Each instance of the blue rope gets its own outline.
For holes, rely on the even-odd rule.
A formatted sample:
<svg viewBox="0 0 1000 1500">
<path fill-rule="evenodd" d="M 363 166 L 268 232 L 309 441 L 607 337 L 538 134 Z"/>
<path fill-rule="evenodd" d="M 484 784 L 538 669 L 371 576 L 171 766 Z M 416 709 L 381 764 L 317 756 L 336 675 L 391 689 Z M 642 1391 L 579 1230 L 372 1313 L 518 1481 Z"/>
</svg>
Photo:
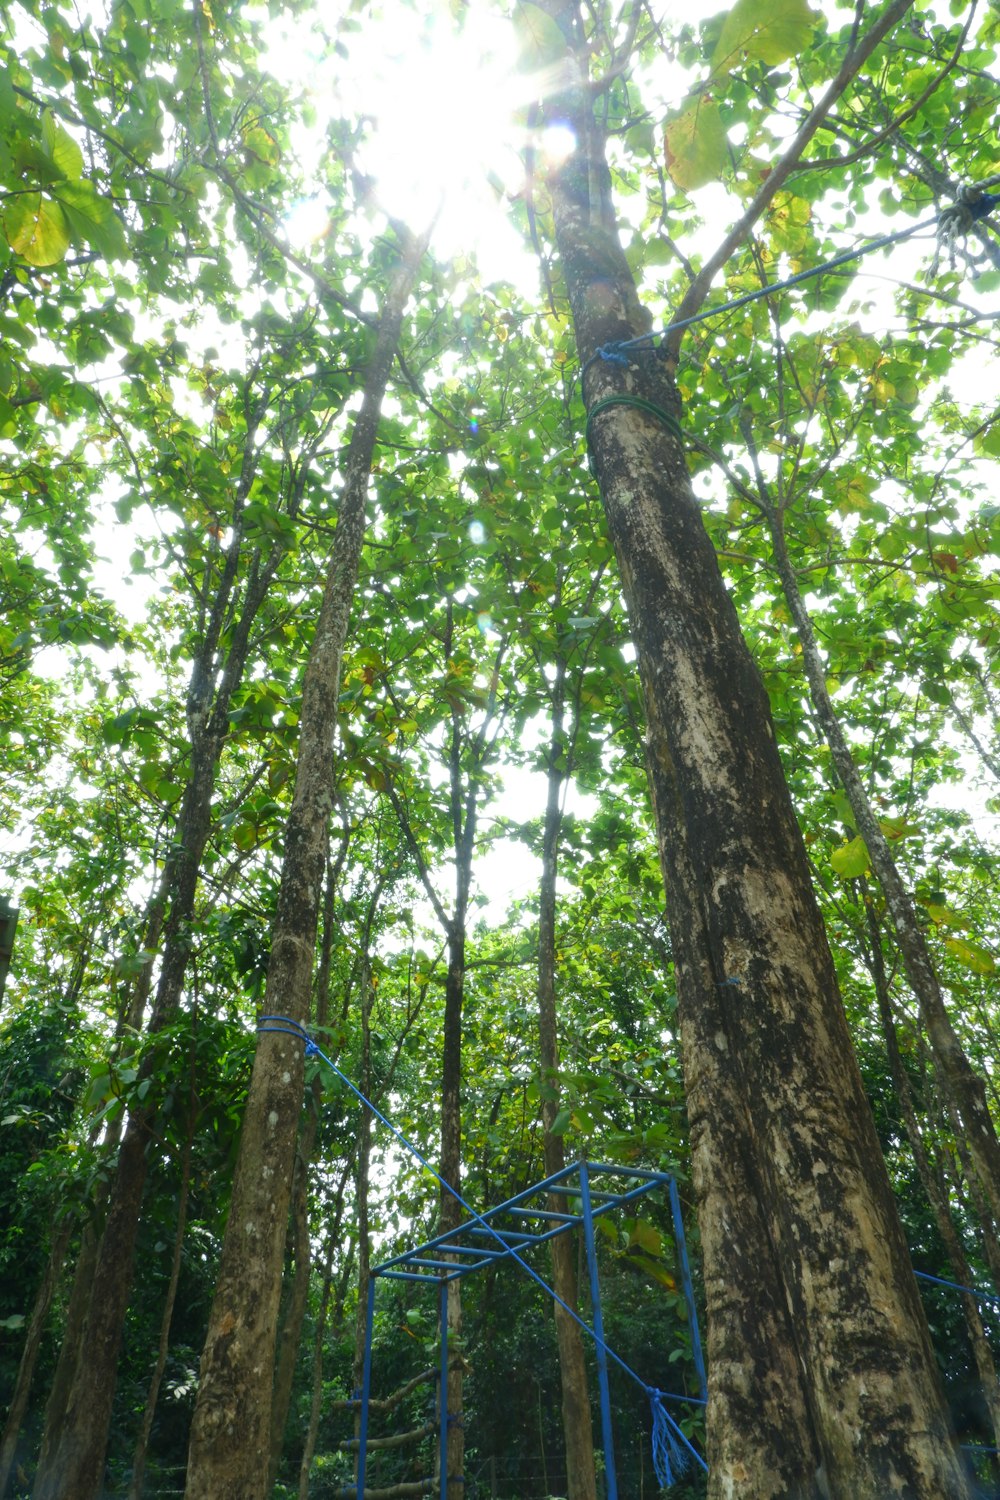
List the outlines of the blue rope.
<svg viewBox="0 0 1000 1500">
<path fill-rule="evenodd" d="M 1000 1305 L 1000 1295 L 969 1287 L 925 1273 L 914 1271 L 915 1277 L 922 1280 L 966 1293 L 979 1299 L 989 1301 Z"/>
<path fill-rule="evenodd" d="M 803 270 L 780 282 L 764 286 L 720 306 L 704 310 L 685 319 L 672 322 L 662 329 L 628 340 L 611 342 L 600 346 L 581 368 L 581 379 L 596 360 L 622 365 L 628 364 L 625 350 L 655 350 L 655 341 L 675 332 L 739 309 L 758 300 L 789 289 L 877 250 L 888 247 L 937 224 L 940 216 L 936 215 L 906 228 L 867 242 L 852 250 L 846 251 L 821 265 Z"/>
<path fill-rule="evenodd" d="M 461 1196 L 422 1155 L 404 1133 L 387 1118 L 321 1050 L 302 1024 L 289 1017 L 263 1014 L 259 1019 L 257 1032 L 287 1034 L 304 1043 L 306 1056 L 318 1056 L 372 1115 L 377 1118 L 454 1199 L 464 1211 L 500 1244 L 509 1258 L 514 1260 L 604 1351 L 647 1394 L 651 1404 L 654 1440 L 654 1463 L 657 1455 L 657 1432 L 661 1434 L 660 1442 L 668 1467 L 667 1472 L 680 1473 L 678 1463 L 683 1459 L 685 1468 L 692 1459 L 707 1473 L 707 1464 L 663 1407 L 662 1400 L 675 1400 L 699 1406 L 707 1404 L 700 1399 L 663 1392 L 647 1385 L 616 1352 L 599 1339 L 593 1330 L 504 1239 L 502 1235 L 464 1200 Z M 657 1475 L 664 1486 L 673 1482 L 657 1469 Z M 281 1024 L 265 1025 L 261 1022 L 275 1022 Z M 669 1436 L 666 1440 L 661 1436 L 665 1431 Z"/>
</svg>

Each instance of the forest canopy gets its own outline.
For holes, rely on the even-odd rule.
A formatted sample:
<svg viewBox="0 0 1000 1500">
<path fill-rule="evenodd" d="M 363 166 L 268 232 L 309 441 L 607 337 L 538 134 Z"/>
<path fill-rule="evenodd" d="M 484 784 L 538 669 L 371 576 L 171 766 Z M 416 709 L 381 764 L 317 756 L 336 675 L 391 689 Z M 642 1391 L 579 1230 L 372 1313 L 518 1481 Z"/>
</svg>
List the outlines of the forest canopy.
<svg viewBox="0 0 1000 1500">
<path fill-rule="evenodd" d="M 1000 554 L 1000 303 L 1000 8 L 973 0 L 737 0 L 733 6 L 506 0 L 230 4 L 225 0 L 0 0 L 0 1385 L 0 1498 L 352 1496 L 370 1267 L 455 1226 L 468 1203 L 480 1213 L 581 1160 L 669 1175 L 677 1183 L 709 1366 L 706 1410 L 675 1222 L 664 1191 L 600 1219 L 597 1237 L 606 1342 L 668 1406 L 695 1457 L 669 1493 L 853 1500 L 1000 1494 L 1000 1158 L 997 1081 Z M 594 1343 L 510 1266 L 445 1295 L 446 1379 L 437 1299 L 402 1281 L 380 1286 L 369 1333 L 374 1412 L 366 1482 L 385 1496 L 431 1493 L 508 1500 L 610 1493 Z M 658 1494 L 647 1392 L 611 1371 L 615 1487 L 624 1500 Z M 594 1313 L 582 1246 L 567 1236 L 531 1263 L 588 1322 Z M 430 1174 L 299 1038 L 299 1027 L 434 1167 Z"/>
</svg>

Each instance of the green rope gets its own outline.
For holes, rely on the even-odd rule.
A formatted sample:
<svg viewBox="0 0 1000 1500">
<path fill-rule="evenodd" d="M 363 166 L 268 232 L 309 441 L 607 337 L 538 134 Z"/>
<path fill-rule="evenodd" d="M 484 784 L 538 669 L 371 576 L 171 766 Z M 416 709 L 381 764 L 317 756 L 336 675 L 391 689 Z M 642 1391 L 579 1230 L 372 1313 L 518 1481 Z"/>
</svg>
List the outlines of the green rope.
<svg viewBox="0 0 1000 1500">
<path fill-rule="evenodd" d="M 660 407 L 642 398 L 626 393 L 616 393 L 598 400 L 591 408 L 587 416 L 585 435 L 588 450 L 590 449 L 592 424 L 595 418 L 604 411 L 614 406 L 624 405 L 638 409 L 660 421 L 679 442 L 683 442 L 683 435 L 680 425 L 672 415 Z"/>
</svg>

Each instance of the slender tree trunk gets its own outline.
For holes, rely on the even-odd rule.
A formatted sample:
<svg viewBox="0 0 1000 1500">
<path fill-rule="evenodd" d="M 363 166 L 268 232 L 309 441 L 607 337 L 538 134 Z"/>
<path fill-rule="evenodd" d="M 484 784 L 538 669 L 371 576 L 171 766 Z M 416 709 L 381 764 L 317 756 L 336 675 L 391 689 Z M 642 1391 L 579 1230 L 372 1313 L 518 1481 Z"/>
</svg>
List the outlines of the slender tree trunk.
<svg viewBox="0 0 1000 1500">
<path fill-rule="evenodd" d="M 74 1225 L 72 1219 L 64 1219 L 55 1234 L 44 1273 L 35 1298 L 0 1444 L 0 1500 L 6 1493 L 22 1423 L 28 1407 L 31 1386 L 48 1314 L 61 1273 L 63 1263 Z"/>
<path fill-rule="evenodd" d="M 323 1342 L 333 1280 L 332 1269 L 333 1256 L 336 1246 L 336 1237 L 332 1232 L 328 1238 L 323 1266 L 321 1295 L 313 1348 L 312 1373 L 312 1391 L 309 1420 L 300 1462 L 298 1500 L 308 1500 L 309 1476 L 316 1445 L 323 1401 Z"/>
<path fill-rule="evenodd" d="M 440 1174 L 446 1184 L 461 1193 L 461 1086 L 462 1018 L 465 972 L 465 910 L 463 901 L 461 912 L 456 912 L 448 939 L 448 966 L 446 978 L 441 1093 L 441 1139 Z M 462 1325 L 461 1280 L 449 1283 L 447 1303 L 448 1364 L 446 1389 L 448 1422 L 446 1450 L 447 1470 L 447 1500 L 462 1500 L 464 1492 L 464 1427 L 462 1421 L 464 1358 L 461 1347 Z M 463 1215 L 457 1200 L 446 1188 L 442 1188 L 440 1203 L 440 1232 L 446 1232 L 460 1224 Z"/>
<path fill-rule="evenodd" d="M 353 1369 L 353 1393 L 361 1392 L 367 1339 L 367 1312 L 371 1257 L 369 1205 L 370 1172 L 373 1116 L 367 1105 L 362 1105 L 358 1142 L 356 1189 L 356 1227 L 358 1270 Z M 373 993 L 367 948 L 368 934 L 366 930 L 365 946 L 360 967 L 360 1017 L 361 1027 L 360 1090 L 366 1098 L 371 1099 L 371 1008 Z M 355 1409 L 354 1438 L 360 1438 L 361 1409 L 358 1405 Z"/>
<path fill-rule="evenodd" d="M 905 886 L 889 844 L 871 804 L 827 688 L 825 672 L 812 621 L 805 604 L 787 550 L 782 513 L 764 493 L 764 506 L 770 528 L 775 562 L 784 594 L 799 636 L 810 695 L 837 772 L 882 890 L 909 984 L 916 999 L 942 1085 L 951 1098 L 995 1226 L 1000 1229 L 1000 1145 L 989 1109 L 984 1084 L 974 1071 L 952 1025 L 927 943 L 911 896 Z"/>
<path fill-rule="evenodd" d="M 194 1080 L 192 1075 L 192 1086 L 189 1092 L 190 1121 L 184 1151 L 170 1274 L 162 1315 L 157 1356 L 147 1393 L 141 1428 L 134 1452 L 128 1500 L 142 1500 L 149 1446 L 160 1390 L 169 1352 L 170 1330 L 179 1282 L 189 1200 L 192 1146 L 196 1120 Z M 194 1051 L 191 1058 L 193 1074 Z"/>
<path fill-rule="evenodd" d="M 951 1217 L 945 1185 L 932 1162 L 918 1118 L 907 1073 L 900 1053 L 883 955 L 878 921 L 866 891 L 865 902 L 869 939 L 867 954 L 874 983 L 889 1067 L 917 1171 L 930 1206 L 956 1282 L 965 1287 L 972 1285 L 972 1274 L 959 1234 Z M 979 1304 L 972 1295 L 962 1292 L 961 1297 L 969 1339 L 979 1376 L 981 1390 L 990 1418 L 996 1445 L 1000 1451 L 1000 1391 L 996 1367 L 983 1324 Z"/>
<path fill-rule="evenodd" d="M 603 137 L 594 118 L 584 27 L 573 3 L 548 0 L 577 70 L 575 86 L 556 102 L 576 134 L 576 149 L 549 178 L 557 243 L 582 363 L 591 447 L 635 640 L 647 711 L 650 768 L 673 943 L 709 1318 L 709 1494 L 751 1500 L 881 1500 L 894 1492 L 918 1500 L 966 1500 L 968 1487 L 952 1443 L 923 1313 L 852 1047 L 803 845 L 780 763 L 766 692 L 747 648 L 689 483 L 676 425 L 680 407 L 669 364 L 648 351 L 616 364 L 596 352 L 609 344 L 642 336 L 649 328 L 616 232 Z"/>
<path fill-rule="evenodd" d="M 255 1058 L 218 1278 L 201 1365 L 200 1386 L 192 1426 L 186 1494 L 189 1500 L 262 1500 L 267 1485 L 274 1353 L 292 1164 L 303 1093 L 303 1045 L 296 1037 L 280 1032 L 261 1033 Z M 333 799 L 333 755 L 341 663 L 364 536 L 368 485 L 383 396 L 396 350 L 405 307 L 427 239 L 408 245 L 388 294 L 348 450 L 340 508 L 324 596 L 305 675 L 295 789 L 288 824 L 264 1003 L 265 1010 L 304 1025 L 308 1014 L 318 915 Z"/>
<path fill-rule="evenodd" d="M 539 898 L 537 1000 L 538 1004 L 544 1163 L 546 1176 L 553 1176 L 565 1167 L 564 1138 L 551 1132 L 560 1105 L 556 1081 L 559 1065 L 558 1026 L 556 991 L 556 896 L 559 838 L 562 819 L 562 796 L 569 768 L 565 730 L 566 663 L 560 658 L 551 690 L 552 719 Z M 557 1302 L 555 1316 L 560 1366 L 563 1428 L 566 1447 L 568 1500 L 597 1500 L 591 1406 L 581 1329 Z M 550 1242 L 554 1289 L 560 1300 L 577 1312 L 576 1236 L 563 1235 Z M 559 1204 L 554 1198 L 548 1206 L 556 1210 Z"/>
</svg>

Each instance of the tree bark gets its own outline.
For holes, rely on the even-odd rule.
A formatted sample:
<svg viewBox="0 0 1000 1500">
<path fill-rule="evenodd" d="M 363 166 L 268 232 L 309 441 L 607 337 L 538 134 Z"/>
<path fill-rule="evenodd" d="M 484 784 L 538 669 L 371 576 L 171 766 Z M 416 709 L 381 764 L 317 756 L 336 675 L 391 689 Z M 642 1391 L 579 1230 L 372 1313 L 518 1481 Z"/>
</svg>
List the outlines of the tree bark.
<svg viewBox="0 0 1000 1500">
<path fill-rule="evenodd" d="M 186 1494 L 189 1500 L 263 1500 L 268 1472 L 274 1351 L 292 1165 L 303 1094 L 304 1058 L 301 1040 L 279 1031 L 259 1035 L 219 1272 L 201 1366 L 200 1386 L 192 1426 Z M 345 466 L 344 485 L 325 590 L 304 680 L 295 789 L 285 837 L 285 849 L 264 1001 L 265 1011 L 304 1025 L 308 1014 L 318 915 L 333 799 L 333 757 L 341 663 L 364 536 L 368 484 L 384 392 L 398 343 L 403 316 L 427 237 L 408 244 L 386 299 Z"/>
<path fill-rule="evenodd" d="M 647 707 L 650 771 L 675 958 L 695 1185 L 698 1196 L 708 1309 L 710 1496 L 758 1500 L 880 1500 L 894 1492 L 919 1500 L 965 1500 L 969 1492 L 951 1438 L 921 1305 L 850 1040 L 803 845 L 780 763 L 766 692 L 744 641 L 692 492 L 675 426 L 680 406 L 669 365 L 650 351 L 610 362 L 596 351 L 649 331 L 616 231 L 603 138 L 594 117 L 582 23 L 574 5 L 554 0 L 547 6 L 567 40 L 575 84 L 557 102 L 576 135 L 576 149 L 549 178 L 557 245 L 582 360 L 590 444 L 629 612 Z M 613 395 L 625 401 L 597 412 L 596 403 Z"/>
</svg>

